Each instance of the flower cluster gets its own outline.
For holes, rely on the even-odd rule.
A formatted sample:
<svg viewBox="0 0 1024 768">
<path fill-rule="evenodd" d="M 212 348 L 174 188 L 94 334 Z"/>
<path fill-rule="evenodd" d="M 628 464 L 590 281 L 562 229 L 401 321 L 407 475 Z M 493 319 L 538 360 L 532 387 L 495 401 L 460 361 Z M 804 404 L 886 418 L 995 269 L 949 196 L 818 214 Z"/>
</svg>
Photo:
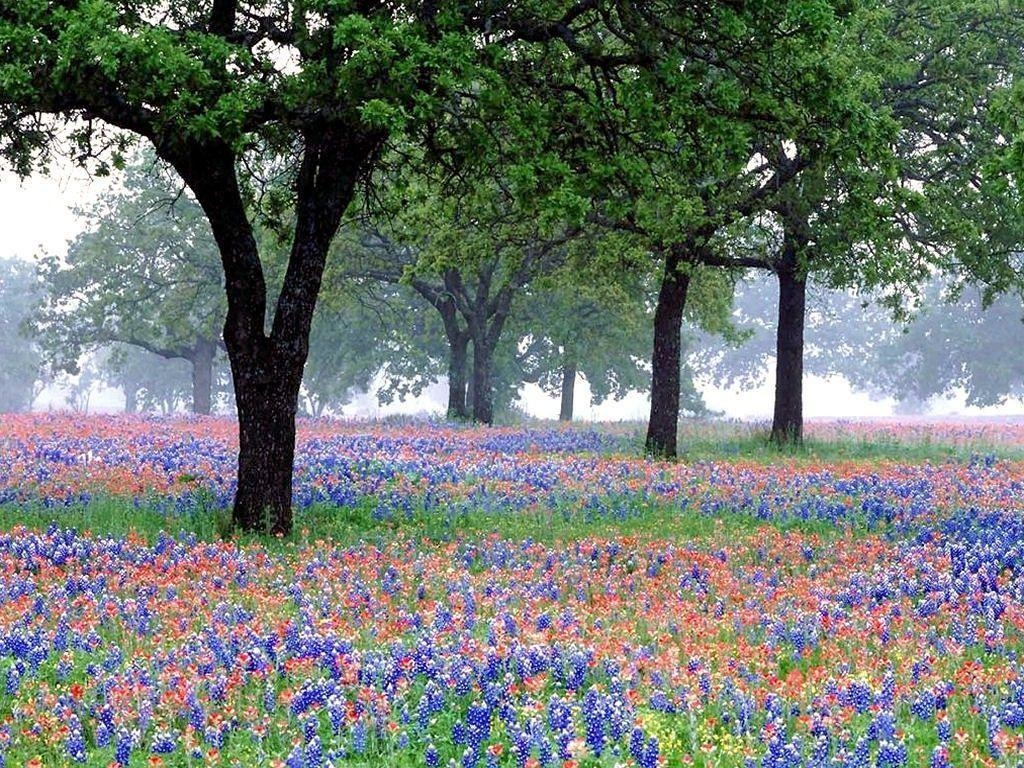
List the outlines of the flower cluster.
<svg viewBox="0 0 1024 768">
<path fill-rule="evenodd" d="M 296 494 L 328 499 L 334 488 L 381 502 L 389 516 L 406 504 L 441 514 L 512 515 L 549 504 L 578 522 L 575 538 L 546 542 L 480 535 L 431 540 L 396 533 L 382 543 L 210 543 L 183 534 L 91 536 L 54 523 L 46 532 L 15 527 L 0 535 L 0 765 L 257 765 L 314 768 L 345 765 L 532 768 L 1015 765 L 1024 747 L 1024 519 L 1019 510 L 1024 467 L 1008 461 L 905 466 L 878 463 L 758 465 L 743 461 L 668 467 L 613 454 L 601 433 L 487 431 L 416 426 L 366 431 L 317 423 L 305 426 Z M 124 494 L 127 506 L 180 493 L 181 475 L 200 476 L 226 494 L 231 439 L 220 421 L 97 420 L 61 434 L 63 417 L 34 417 L 9 433 L 0 462 L 10 499 L 57 484 L 75 497 L 97 492 Z M 706 534 L 684 540 L 641 525 L 656 501 L 686 515 L 742 517 L 745 526 L 708 525 Z M 588 528 L 587 520 L 616 513 L 635 522 L 629 535 Z M 117 485 L 129 476 L 150 486 Z"/>
</svg>

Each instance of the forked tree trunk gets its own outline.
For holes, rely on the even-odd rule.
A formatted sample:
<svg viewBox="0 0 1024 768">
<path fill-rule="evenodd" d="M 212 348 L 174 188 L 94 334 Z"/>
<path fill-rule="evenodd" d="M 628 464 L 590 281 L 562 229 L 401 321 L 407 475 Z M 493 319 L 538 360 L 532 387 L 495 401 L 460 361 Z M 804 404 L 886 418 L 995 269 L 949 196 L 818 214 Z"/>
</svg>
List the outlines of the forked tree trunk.
<svg viewBox="0 0 1024 768">
<path fill-rule="evenodd" d="M 775 396 L 771 440 L 778 445 L 799 445 L 802 441 L 803 414 L 802 401 L 804 331 L 806 303 L 806 278 L 799 274 L 795 265 L 795 259 L 785 257 L 777 272 L 779 288 L 777 331 Z"/>
<path fill-rule="evenodd" d="M 577 372 L 577 367 L 575 363 L 566 361 L 563 365 L 561 389 L 561 396 L 559 420 L 565 422 L 571 422 L 573 417 L 575 381 Z"/>
<path fill-rule="evenodd" d="M 192 411 L 196 414 L 209 415 L 211 411 L 212 397 L 213 363 L 217 345 L 210 339 L 199 339 L 193 349 L 190 360 L 192 368 Z"/>
<path fill-rule="evenodd" d="M 680 271 L 681 259 L 676 249 L 670 249 L 666 254 L 665 268 L 655 311 L 652 362 L 651 408 L 645 448 L 649 455 L 662 458 L 675 458 L 677 454 L 677 436 L 680 402 L 681 328 L 690 278 L 688 273 Z"/>
<path fill-rule="evenodd" d="M 295 424 L 302 373 L 308 352 L 310 326 L 322 280 L 328 249 L 357 183 L 383 146 L 383 134 L 362 132 L 356 127 L 328 122 L 324 122 L 307 132 L 295 181 L 295 228 L 286 272 L 275 308 L 269 334 L 265 326 L 268 309 L 266 283 L 254 233 L 246 212 L 236 173 L 234 149 L 216 142 L 202 143 L 173 138 L 156 146 L 159 154 L 172 164 L 193 191 L 209 221 L 222 259 L 228 308 L 224 328 L 224 340 L 232 370 L 239 422 L 238 478 L 232 516 L 235 525 L 245 531 L 289 534 L 292 526 L 292 479 L 296 429 Z"/>
<path fill-rule="evenodd" d="M 449 283 L 453 280 L 454 270 L 448 270 L 445 274 L 445 290 L 441 290 L 431 284 L 417 280 L 413 280 L 413 288 L 437 309 L 441 316 L 449 349 L 448 366 L 448 393 L 447 418 L 451 420 L 467 420 L 470 415 L 467 392 L 468 347 L 471 337 L 469 331 L 460 324 L 458 312 Z"/>
</svg>

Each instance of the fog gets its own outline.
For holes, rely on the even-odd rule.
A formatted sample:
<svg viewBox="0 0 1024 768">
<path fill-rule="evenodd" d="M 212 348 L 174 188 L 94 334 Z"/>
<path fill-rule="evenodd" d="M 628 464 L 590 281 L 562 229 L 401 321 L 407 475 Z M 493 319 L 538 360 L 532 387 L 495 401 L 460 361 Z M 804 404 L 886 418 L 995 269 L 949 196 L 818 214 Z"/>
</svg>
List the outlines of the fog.
<svg viewBox="0 0 1024 768">
<path fill-rule="evenodd" d="M 953 309 L 943 308 L 941 284 L 928 288 L 930 326 L 912 322 L 908 330 L 890 320 L 888 311 L 875 305 L 860 307 L 871 298 L 826 290 L 812 283 L 808 298 L 807 357 L 804 390 L 805 417 L 855 419 L 916 415 L 947 417 L 1015 415 L 1024 412 L 1021 395 L 1023 374 L 1011 354 L 1020 344 L 1008 341 L 1020 336 L 1021 301 L 1005 297 L 983 312 L 979 297 L 969 290 Z M 771 352 L 774 304 L 773 280 L 762 277 L 741 281 L 733 314 L 735 327 L 752 335 L 738 350 L 691 328 L 687 352 L 696 388 L 709 416 L 760 421 L 772 418 L 774 361 Z M 4 235 L 0 260 L 33 263 L 43 255 L 61 255 L 84 226 L 78 207 L 111 189 L 108 181 L 87 179 L 79 172 L 60 171 L 23 182 L 9 176 L 0 177 L 0 205 Z M 125 389 L 94 355 L 84 357 L 80 375 L 52 374 L 32 383 L 30 400 L 33 410 L 71 409 L 113 413 L 126 407 Z M 444 414 L 447 394 L 444 376 L 435 370 L 419 393 L 381 403 L 376 393 L 388 383 L 378 374 L 365 391 L 349 389 L 343 402 L 326 409 L 339 416 L 376 418 L 397 414 Z M 134 407 L 159 412 L 184 412 L 190 408 L 188 365 L 149 356 L 135 377 L 152 380 Z M 646 420 L 649 398 L 636 390 L 592 404 L 588 380 L 582 374 L 576 378 L 575 420 Z M 554 420 L 559 414 L 559 399 L 533 382 L 522 385 L 513 407 L 531 417 Z M 212 398 L 215 412 L 231 411 L 230 383 L 222 360 Z M 22 320 L 11 315 L 17 308 L 3 306 L 4 335 L 15 336 Z M 865 352 L 869 340 L 886 339 L 890 349 Z M 0 403 L 15 403 L 18 399 L 0 391 Z M 964 334 L 956 339 L 950 329 L 959 325 Z M 845 370 L 854 359 L 860 364 L 859 370 Z M 10 359 L 9 338 L 5 340 L 5 360 Z M 948 367 L 937 363 L 944 358 L 953 362 Z M 14 387 L 7 374 L 1 384 Z"/>
</svg>

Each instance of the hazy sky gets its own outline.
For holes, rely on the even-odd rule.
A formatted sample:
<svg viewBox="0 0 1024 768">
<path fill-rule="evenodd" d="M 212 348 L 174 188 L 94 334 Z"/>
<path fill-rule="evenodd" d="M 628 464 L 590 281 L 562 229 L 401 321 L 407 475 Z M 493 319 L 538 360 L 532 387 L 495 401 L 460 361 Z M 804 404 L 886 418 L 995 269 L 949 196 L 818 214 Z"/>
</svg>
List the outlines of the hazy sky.
<svg viewBox="0 0 1024 768">
<path fill-rule="evenodd" d="M 107 179 L 89 179 L 83 172 L 58 167 L 48 176 L 34 176 L 22 182 L 10 173 L 0 173 L 0 229 L 3 233 L 0 257 L 14 257 L 32 259 L 41 252 L 63 252 L 67 243 L 83 226 L 72 211 L 74 207 L 83 205 L 104 191 L 110 183 Z"/>
<path fill-rule="evenodd" d="M 83 172 L 65 168 L 56 168 L 49 177 L 37 176 L 22 182 L 9 174 L 0 175 L 0 230 L 3 234 L 0 256 L 31 259 L 41 253 L 61 253 L 83 225 L 72 210 L 101 195 L 111 182 L 105 179 L 89 179 Z M 806 417 L 864 418 L 891 415 L 892 400 L 873 401 L 866 395 L 852 392 L 844 380 L 838 377 L 827 379 L 810 376 L 805 381 L 804 403 Z M 725 390 L 707 386 L 701 388 L 709 408 L 733 418 L 770 420 L 772 408 L 771 376 L 767 376 L 765 384 L 753 391 Z M 587 401 L 589 391 L 584 382 L 577 385 L 576 417 L 582 419 L 613 420 L 623 419 L 642 420 L 647 417 L 649 406 L 646 396 L 634 394 L 621 401 L 590 407 Z M 531 385 L 527 387 L 524 397 L 527 408 L 534 416 L 557 419 L 558 402 Z M 933 408 L 936 414 L 966 413 L 970 414 L 1021 413 L 1023 405 L 1017 401 L 996 409 L 965 409 L 962 400 L 951 398 Z M 397 406 L 397 410 L 412 411 L 434 408 L 441 410 L 445 394 L 443 387 L 435 387 L 425 399 Z M 109 392 L 93 398 L 94 407 L 102 409 L 119 408 L 122 401 L 115 393 Z M 359 401 L 359 409 L 363 415 L 385 415 L 395 408 L 377 409 L 373 397 Z M 36 407 L 45 407 L 47 401 L 41 398 Z"/>
</svg>

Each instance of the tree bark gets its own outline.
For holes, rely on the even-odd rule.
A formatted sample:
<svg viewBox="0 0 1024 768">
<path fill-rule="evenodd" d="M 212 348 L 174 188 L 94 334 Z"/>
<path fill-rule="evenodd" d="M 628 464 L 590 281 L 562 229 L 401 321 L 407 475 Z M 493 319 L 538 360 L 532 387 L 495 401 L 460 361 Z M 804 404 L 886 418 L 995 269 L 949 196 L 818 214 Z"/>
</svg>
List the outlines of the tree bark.
<svg viewBox="0 0 1024 768">
<path fill-rule="evenodd" d="M 133 382 L 126 382 L 123 386 L 125 397 L 125 414 L 134 414 L 138 412 L 138 397 L 139 387 Z"/>
<path fill-rule="evenodd" d="M 475 380 L 472 369 L 470 369 L 466 382 L 466 394 L 467 412 L 469 417 L 472 417 L 473 405 L 475 402 Z M 476 355 L 475 348 L 474 346 L 473 355 L 475 361 Z"/>
<path fill-rule="evenodd" d="M 469 337 L 468 333 L 460 332 L 453 338 L 449 335 L 448 396 L 447 418 L 453 420 L 465 420 L 469 418 L 469 410 L 467 404 L 467 370 Z"/>
<path fill-rule="evenodd" d="M 565 422 L 571 422 L 573 418 L 575 382 L 577 371 L 577 367 L 575 363 L 566 361 L 563 365 L 561 391 L 561 398 L 559 420 Z"/>
<path fill-rule="evenodd" d="M 212 395 L 213 365 L 216 349 L 216 343 L 209 339 L 199 339 L 193 348 L 190 358 L 192 369 L 192 411 L 196 414 L 207 415 L 211 414 Z"/>
<path fill-rule="evenodd" d="M 493 411 L 494 405 L 492 373 L 492 363 L 493 349 L 485 341 L 474 339 L 473 347 L 472 398 L 473 421 L 488 425 L 493 424 Z"/>
<path fill-rule="evenodd" d="M 467 399 L 467 379 L 468 345 L 471 337 L 468 330 L 460 326 L 456 304 L 450 292 L 432 292 L 423 295 L 433 297 L 432 302 L 441 315 L 449 348 L 448 377 L 448 397 L 447 418 L 455 420 L 467 420 L 470 415 Z"/>
<path fill-rule="evenodd" d="M 690 278 L 688 274 L 680 270 L 682 263 L 681 253 L 673 247 L 666 252 L 665 267 L 654 316 L 654 340 L 652 358 L 651 408 L 645 448 L 649 455 L 661 458 L 675 458 L 677 454 L 677 434 L 680 404 L 681 326 Z"/>
<path fill-rule="evenodd" d="M 238 483 L 234 502 L 233 519 L 236 526 L 245 531 L 287 535 L 292 528 L 292 482 L 296 429 L 295 423 L 303 363 L 294 359 L 287 361 L 272 352 L 261 362 L 249 361 L 235 357 L 232 361 L 239 425 Z"/>
<path fill-rule="evenodd" d="M 493 356 L 507 319 L 513 290 L 507 286 L 492 300 L 490 309 L 478 309 L 470 325 L 470 332 L 473 344 L 473 372 L 471 381 L 473 413 L 473 421 L 489 425 L 494 423 L 494 408 Z M 478 288 L 478 296 L 487 296 L 487 290 Z"/>
<path fill-rule="evenodd" d="M 777 269 L 779 292 L 777 331 L 775 396 L 771 440 L 778 445 L 799 445 L 802 441 L 802 395 L 804 332 L 806 301 L 806 278 L 798 272 L 794 242 L 784 244 L 783 257 Z"/>
</svg>

